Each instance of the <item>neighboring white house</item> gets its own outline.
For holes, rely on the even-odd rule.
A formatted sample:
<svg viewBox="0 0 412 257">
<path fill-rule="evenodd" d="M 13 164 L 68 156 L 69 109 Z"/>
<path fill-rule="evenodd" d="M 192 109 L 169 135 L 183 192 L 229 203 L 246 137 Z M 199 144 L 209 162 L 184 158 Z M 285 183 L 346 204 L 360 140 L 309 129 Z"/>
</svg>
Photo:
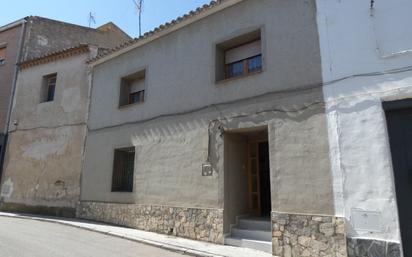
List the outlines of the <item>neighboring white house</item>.
<svg viewBox="0 0 412 257">
<path fill-rule="evenodd" d="M 412 98 L 412 14 L 412 1 L 408 0 L 385 1 L 381 0 L 318 0 L 317 4 L 324 84 L 324 97 L 326 102 L 335 202 L 336 215 L 346 217 L 349 256 L 401 256 L 403 242 L 404 256 L 412 256 L 412 213 L 411 209 L 412 185 L 406 172 L 410 170 L 407 162 L 410 144 L 407 137 L 411 104 L 411 100 L 394 101 L 398 100 Z"/>
</svg>

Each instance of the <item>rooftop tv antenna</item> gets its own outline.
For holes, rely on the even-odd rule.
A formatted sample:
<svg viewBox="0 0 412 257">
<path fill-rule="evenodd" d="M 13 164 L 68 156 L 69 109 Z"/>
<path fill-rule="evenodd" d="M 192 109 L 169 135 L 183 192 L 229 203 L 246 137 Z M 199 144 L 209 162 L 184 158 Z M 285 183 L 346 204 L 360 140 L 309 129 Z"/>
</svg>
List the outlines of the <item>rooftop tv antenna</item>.
<svg viewBox="0 0 412 257">
<path fill-rule="evenodd" d="M 143 2 L 145 1 L 141 0 L 133 0 L 133 2 L 135 6 L 136 10 L 138 14 L 139 20 L 139 38 L 142 35 L 141 22 L 142 24 L 141 20 L 143 8 Z"/>
<path fill-rule="evenodd" d="M 90 28 L 92 23 L 95 24 L 96 24 L 95 14 L 92 14 L 92 12 L 89 12 L 88 23 L 89 21 L 89 28 Z"/>
</svg>

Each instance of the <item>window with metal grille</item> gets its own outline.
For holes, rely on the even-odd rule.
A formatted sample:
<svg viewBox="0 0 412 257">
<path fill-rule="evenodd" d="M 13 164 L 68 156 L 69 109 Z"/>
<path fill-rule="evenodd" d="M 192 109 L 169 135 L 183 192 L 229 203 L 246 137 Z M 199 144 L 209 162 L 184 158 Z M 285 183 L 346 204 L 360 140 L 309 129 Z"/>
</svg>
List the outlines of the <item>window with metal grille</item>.
<svg viewBox="0 0 412 257">
<path fill-rule="evenodd" d="M 226 77 L 229 78 L 250 74 L 256 72 L 258 72 L 262 70 L 262 58 L 261 54 L 232 63 L 226 64 Z"/>
<path fill-rule="evenodd" d="M 258 73 L 263 70 L 262 38 L 260 29 L 249 33 L 244 34 L 221 43 L 217 44 L 216 49 L 216 82 L 223 80 L 245 76 Z"/>
<path fill-rule="evenodd" d="M 50 102 L 54 101 L 55 89 L 56 88 L 57 74 L 52 74 L 43 77 L 43 84 L 41 96 L 41 102 Z"/>
<path fill-rule="evenodd" d="M 135 157 L 135 148 L 133 147 L 128 148 L 116 149 L 114 152 L 113 177 L 112 175 L 112 192 L 133 192 L 134 171 Z"/>
<path fill-rule="evenodd" d="M 131 92 L 129 95 L 129 104 L 137 103 L 145 101 L 144 100 L 144 96 L 145 90 L 141 90 L 136 92 Z"/>
<path fill-rule="evenodd" d="M 145 70 L 143 70 L 127 76 L 121 79 L 120 97 L 119 106 L 121 107 L 131 105 L 131 104 L 142 103 L 145 101 L 146 86 L 145 79 Z"/>
<path fill-rule="evenodd" d="M 256 40 L 256 41 L 239 46 L 236 47 L 225 52 L 226 78 L 231 78 L 249 74 L 261 71 L 262 69 L 261 40 Z"/>
</svg>

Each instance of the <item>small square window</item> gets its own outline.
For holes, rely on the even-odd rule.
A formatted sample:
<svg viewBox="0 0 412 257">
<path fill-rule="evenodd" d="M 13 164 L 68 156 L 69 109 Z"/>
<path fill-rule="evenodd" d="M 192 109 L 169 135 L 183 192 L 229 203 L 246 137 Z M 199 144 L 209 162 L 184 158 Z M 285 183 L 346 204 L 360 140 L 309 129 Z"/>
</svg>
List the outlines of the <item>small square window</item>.
<svg viewBox="0 0 412 257">
<path fill-rule="evenodd" d="M 41 95 L 41 102 L 50 102 L 54 101 L 55 92 L 57 79 L 57 74 L 52 74 L 43 77 L 43 83 Z"/>
<path fill-rule="evenodd" d="M 2 47 L 1 49 L 0 47 L 0 65 L 1 65 L 5 64 L 6 60 L 6 47 Z"/>
<path fill-rule="evenodd" d="M 229 40 L 219 44 L 216 47 L 216 81 L 228 79 L 248 75 L 262 71 L 262 50 L 261 31 L 257 30 Z"/>
<path fill-rule="evenodd" d="M 112 192 L 133 192 L 134 169 L 135 161 L 135 148 L 133 147 L 128 148 L 116 149 L 114 153 L 113 175 L 112 178 Z"/>
<path fill-rule="evenodd" d="M 119 105 L 120 107 L 138 103 L 143 103 L 145 100 L 146 87 L 145 82 L 145 72 L 144 70 L 122 78 L 121 81 L 120 98 Z"/>
</svg>

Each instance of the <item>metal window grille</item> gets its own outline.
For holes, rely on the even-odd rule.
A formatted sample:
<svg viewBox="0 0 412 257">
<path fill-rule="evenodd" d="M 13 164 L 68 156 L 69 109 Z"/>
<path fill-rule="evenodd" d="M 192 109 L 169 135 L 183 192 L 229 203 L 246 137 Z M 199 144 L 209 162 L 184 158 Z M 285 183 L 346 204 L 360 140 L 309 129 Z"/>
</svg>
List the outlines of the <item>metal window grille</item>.
<svg viewBox="0 0 412 257">
<path fill-rule="evenodd" d="M 131 93 L 130 92 L 129 99 L 129 104 L 144 102 L 144 98 L 145 90 L 142 90 L 137 92 Z"/>
<path fill-rule="evenodd" d="M 227 64 L 226 67 L 226 73 L 227 78 L 231 78 L 249 74 L 256 72 L 262 71 L 262 56 L 261 54 L 236 62 Z"/>
<path fill-rule="evenodd" d="M 114 155 L 113 175 L 112 180 L 112 192 L 133 192 L 134 165 L 135 161 L 135 152 L 134 148 L 127 148 L 125 149 L 116 149 Z"/>
</svg>

